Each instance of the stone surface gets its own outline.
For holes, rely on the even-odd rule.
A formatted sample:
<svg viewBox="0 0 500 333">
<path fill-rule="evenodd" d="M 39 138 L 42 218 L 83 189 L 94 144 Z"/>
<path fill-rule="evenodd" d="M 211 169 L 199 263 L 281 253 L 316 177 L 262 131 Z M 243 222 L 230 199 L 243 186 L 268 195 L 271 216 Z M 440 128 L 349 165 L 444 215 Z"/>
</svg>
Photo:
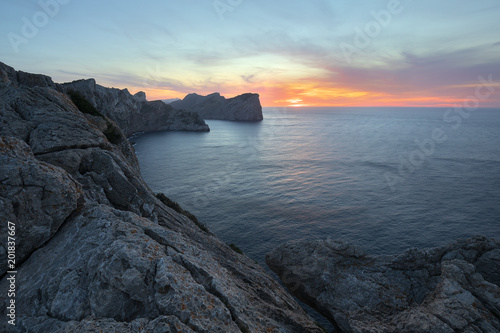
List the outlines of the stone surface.
<svg viewBox="0 0 500 333">
<path fill-rule="evenodd" d="M 266 260 L 270 268 L 278 274 L 291 291 L 325 315 L 343 332 L 437 332 L 500 332 L 500 260 L 500 242 L 480 236 L 439 247 L 421 250 L 410 249 L 398 256 L 372 256 L 365 254 L 361 248 L 339 241 L 328 240 L 291 243 L 280 246 L 267 255 Z"/>
<path fill-rule="evenodd" d="M 247 93 L 228 99 L 222 96 L 218 93 L 214 93 L 207 96 L 202 96 L 194 93 L 188 95 L 182 100 L 170 103 L 171 106 L 177 109 L 182 109 L 198 113 L 203 119 L 235 120 L 242 121 L 259 121 L 263 119 L 262 108 L 258 94 Z"/>
<path fill-rule="evenodd" d="M 14 81 L 7 85 L 0 85 L 0 93 L 2 97 L 0 101 L 0 130 L 3 135 L 9 135 L 18 137 L 23 140 L 29 142 L 34 154 L 42 154 L 72 148 L 105 147 L 108 143 L 105 136 L 101 130 L 86 120 L 85 116 L 72 104 L 67 96 L 53 89 L 38 87 L 29 88 Z"/>
<path fill-rule="evenodd" d="M 0 267 L 0 275 L 4 275 L 7 270 L 7 243 L 8 226 L 7 221 L 14 223 L 16 230 L 16 261 L 22 261 L 32 252 L 41 246 L 54 235 L 63 223 L 77 208 L 79 199 L 82 194 L 81 186 L 63 170 L 53 165 L 38 161 L 34 156 L 26 143 L 12 137 L 0 137 L 0 208 L 2 219 L 0 226 Z"/>
<path fill-rule="evenodd" d="M 127 89 L 106 88 L 97 84 L 94 79 L 72 81 L 71 83 L 65 83 L 60 86 L 63 91 L 77 91 L 83 96 L 100 112 L 116 122 L 126 135 L 129 136 L 137 132 L 155 131 L 159 130 L 192 131 L 209 131 L 209 127 L 197 113 L 178 110 L 174 110 L 171 106 L 159 101 L 147 102 L 145 92 L 139 92 L 132 96 Z"/>
<path fill-rule="evenodd" d="M 122 139 L 115 143 L 109 142 L 98 119 L 82 114 L 67 97 L 51 85 L 41 86 L 36 82 L 49 82 L 43 78 L 30 77 L 28 81 L 19 81 L 15 70 L 0 63 L 0 197 L 0 220 L 2 224 L 0 243 L 0 260 L 3 265 L 6 255 L 6 240 L 5 221 L 12 220 L 18 228 L 17 260 L 16 329 L 0 320 L 0 332 L 322 332 L 289 294 L 253 260 L 234 251 L 209 232 L 203 231 L 189 218 L 164 205 L 142 180 L 136 158 L 127 140 Z M 5 319 L 8 297 L 0 297 L 0 316 Z M 1 295 L 6 295 L 8 283 L 3 274 L 0 284 Z M 40 130 L 44 124 L 58 124 Z"/>
</svg>

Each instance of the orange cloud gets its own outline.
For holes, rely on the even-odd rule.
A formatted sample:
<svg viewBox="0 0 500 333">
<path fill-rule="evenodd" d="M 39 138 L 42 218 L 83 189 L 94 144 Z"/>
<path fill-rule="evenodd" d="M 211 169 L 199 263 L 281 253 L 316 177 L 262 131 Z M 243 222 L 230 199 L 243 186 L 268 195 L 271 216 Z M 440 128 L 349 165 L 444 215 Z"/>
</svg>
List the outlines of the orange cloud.
<svg viewBox="0 0 500 333">
<path fill-rule="evenodd" d="M 391 94 L 391 87 L 385 91 L 378 89 L 374 91 L 368 87 L 360 88 L 351 84 L 346 86 L 320 78 L 314 79 L 297 79 L 290 83 L 283 83 L 268 81 L 241 84 L 228 82 L 224 86 L 210 87 L 205 87 L 201 90 L 196 91 L 180 91 L 155 88 L 137 88 L 136 91 L 145 90 L 148 100 L 175 98 L 182 98 L 189 93 L 194 92 L 199 94 L 206 95 L 217 91 L 228 98 L 247 92 L 259 93 L 262 105 L 267 107 L 290 106 L 294 107 L 305 106 L 315 107 L 324 106 L 341 106 L 360 107 L 381 106 L 414 107 L 450 107 L 463 102 L 469 95 L 474 94 L 475 86 L 471 84 L 465 85 L 443 86 L 438 89 L 434 89 L 415 91 L 396 91 Z M 497 100 L 482 101 L 481 107 L 492 107 L 499 104 Z"/>
<path fill-rule="evenodd" d="M 278 85 L 263 88 L 261 95 L 262 104 L 266 106 L 340 106 L 361 107 L 382 106 L 415 107 L 451 107 L 457 104 L 463 103 L 470 95 L 474 95 L 474 90 L 475 86 L 471 86 L 466 90 L 451 87 L 447 87 L 446 91 L 429 91 L 401 92 L 394 94 L 390 92 L 358 90 L 354 88 L 344 87 L 340 87 L 320 81 L 315 83 L 305 83 Z M 482 102 L 480 107 L 491 107 L 498 103 L 498 100 L 490 99 Z"/>
</svg>

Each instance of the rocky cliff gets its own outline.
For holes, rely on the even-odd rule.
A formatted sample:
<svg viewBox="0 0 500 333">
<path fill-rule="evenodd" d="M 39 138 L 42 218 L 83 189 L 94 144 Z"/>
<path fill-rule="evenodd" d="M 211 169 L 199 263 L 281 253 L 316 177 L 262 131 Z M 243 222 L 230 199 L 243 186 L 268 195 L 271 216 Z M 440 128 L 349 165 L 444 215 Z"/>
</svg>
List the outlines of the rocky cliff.
<svg viewBox="0 0 500 333">
<path fill-rule="evenodd" d="M 97 84 L 94 79 L 88 79 L 61 84 L 60 87 L 64 92 L 76 91 L 86 99 L 99 111 L 117 123 L 119 127 L 123 130 L 126 136 L 129 136 L 136 132 L 161 130 L 192 131 L 209 131 L 208 125 L 203 120 L 197 113 L 181 110 L 176 110 L 171 106 L 159 101 L 147 102 L 145 92 L 139 92 L 134 95 L 130 94 L 127 89 L 106 88 Z"/>
<path fill-rule="evenodd" d="M 207 96 L 202 96 L 194 93 L 188 95 L 182 100 L 170 103 L 171 106 L 177 109 L 182 109 L 198 113 L 203 119 L 235 120 L 240 121 L 259 121 L 263 120 L 262 109 L 258 94 L 247 93 L 228 99 L 222 96 L 218 93 L 211 94 Z"/>
<path fill-rule="evenodd" d="M 316 241 L 285 244 L 272 251 L 266 258 L 268 264 L 297 296 L 313 306 L 335 323 L 341 332 L 377 333 L 382 332 L 407 333 L 500 332 L 500 242 L 481 236 L 439 247 L 421 250 L 409 249 L 400 255 L 388 256 L 369 256 L 361 248 L 339 241 Z"/>
<path fill-rule="evenodd" d="M 48 77 L 19 72 L 0 63 L 0 284 L 1 332 L 286 332 L 322 332 L 285 290 L 251 259 L 237 253 L 192 219 L 170 208 L 151 191 L 140 176 L 138 162 L 130 145 L 119 128 L 109 140 L 109 119 L 81 112 L 69 98 Z M 7 323 L 6 311 L 11 298 L 6 297 L 10 284 L 7 278 L 7 253 L 12 252 L 7 243 L 8 220 L 16 225 L 15 327 Z M 99 90 L 90 80 L 85 83 Z"/>
</svg>

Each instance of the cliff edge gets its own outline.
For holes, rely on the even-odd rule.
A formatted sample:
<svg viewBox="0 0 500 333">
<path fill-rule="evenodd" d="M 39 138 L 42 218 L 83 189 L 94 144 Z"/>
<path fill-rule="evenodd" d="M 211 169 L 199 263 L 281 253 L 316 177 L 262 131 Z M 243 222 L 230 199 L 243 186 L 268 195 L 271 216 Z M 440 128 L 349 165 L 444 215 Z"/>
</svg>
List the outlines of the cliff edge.
<svg viewBox="0 0 500 333">
<path fill-rule="evenodd" d="M 134 152 L 121 130 L 116 130 L 111 137 L 106 131 L 114 122 L 106 118 L 81 112 L 68 96 L 46 76 L 17 72 L 12 68 L 0 63 L 0 256 L 1 332 L 317 332 L 321 331 L 289 294 L 254 261 L 232 250 L 191 217 L 179 213 L 165 204 L 164 197 L 155 195 L 143 181 Z M 15 267 L 7 267 L 8 244 L 7 232 L 15 225 L 16 248 Z M 11 298 L 6 297 L 10 284 L 6 271 L 15 269 L 15 316 L 7 308 Z M 15 321 L 15 326 L 8 324 L 6 318 Z"/>
<path fill-rule="evenodd" d="M 187 95 L 183 100 L 171 102 L 170 105 L 176 109 L 181 109 L 197 113 L 204 119 L 230 120 L 243 121 L 259 121 L 263 120 L 262 108 L 258 94 L 247 93 L 228 99 L 218 93 L 214 93 L 206 96 L 202 96 L 194 93 Z"/>
<path fill-rule="evenodd" d="M 79 80 L 58 85 L 66 93 L 76 91 L 92 104 L 95 108 L 118 124 L 127 137 L 137 132 L 142 132 L 162 130 L 185 131 L 209 131 L 209 127 L 197 113 L 181 110 L 176 110 L 171 106 L 159 101 L 155 101 L 147 102 L 145 92 L 139 92 L 132 96 L 127 89 L 106 88 L 97 84 L 94 79 L 89 79 L 85 80 Z"/>
</svg>

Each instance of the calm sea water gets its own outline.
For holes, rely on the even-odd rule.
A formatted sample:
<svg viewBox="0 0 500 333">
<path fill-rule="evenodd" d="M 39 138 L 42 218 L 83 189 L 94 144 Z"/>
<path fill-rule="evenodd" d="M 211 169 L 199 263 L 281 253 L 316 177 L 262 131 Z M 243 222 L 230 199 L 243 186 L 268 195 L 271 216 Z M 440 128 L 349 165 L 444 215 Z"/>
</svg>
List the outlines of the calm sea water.
<svg viewBox="0 0 500 333">
<path fill-rule="evenodd" d="M 280 109 L 264 108 L 264 121 L 257 123 L 208 121 L 211 133 L 169 132 L 148 133 L 132 138 L 145 180 L 154 191 L 164 193 L 193 213 L 225 242 L 236 244 L 249 256 L 263 265 L 266 253 L 282 242 L 325 238 L 342 239 L 360 245 L 371 253 L 397 253 L 409 247 L 428 247 L 479 234 L 500 238 L 500 110 L 483 109 L 463 115 L 442 109 L 416 108 L 294 108 Z"/>
</svg>

